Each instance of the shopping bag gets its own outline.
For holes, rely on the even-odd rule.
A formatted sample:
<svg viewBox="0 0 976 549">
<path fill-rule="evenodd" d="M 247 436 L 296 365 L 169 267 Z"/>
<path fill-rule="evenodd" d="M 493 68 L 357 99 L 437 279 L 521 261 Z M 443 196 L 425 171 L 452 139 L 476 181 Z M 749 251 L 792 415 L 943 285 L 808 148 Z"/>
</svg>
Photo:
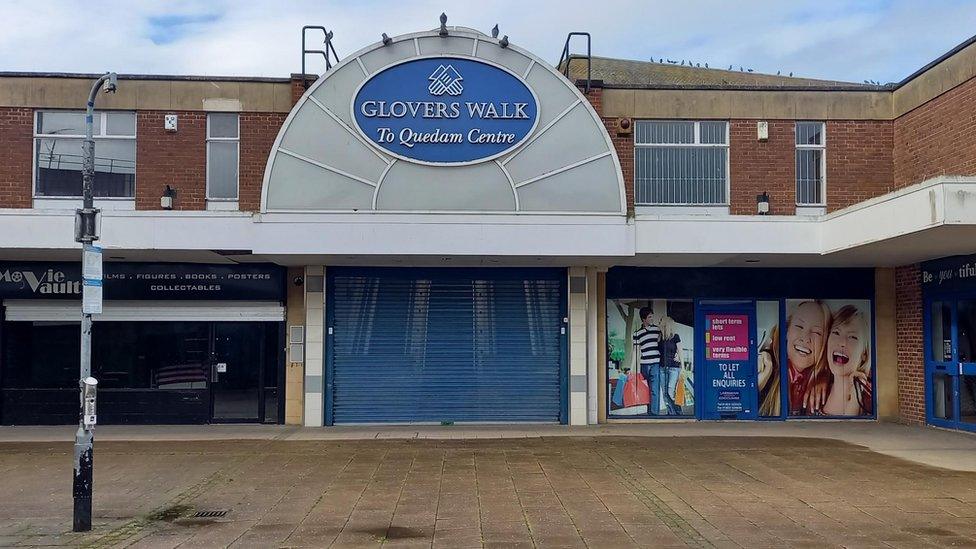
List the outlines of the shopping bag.
<svg viewBox="0 0 976 549">
<path fill-rule="evenodd" d="M 624 407 L 624 393 L 626 381 L 626 375 L 621 375 L 616 378 L 614 385 L 614 390 L 612 396 L 612 402 L 616 407 L 620 408 Z"/>
<path fill-rule="evenodd" d="M 678 379 L 675 391 L 674 401 L 677 406 L 685 406 L 685 372 L 681 368 L 678 374 Z"/>
<path fill-rule="evenodd" d="M 642 405 L 646 405 L 650 403 L 650 390 L 647 383 L 642 374 L 638 372 L 631 372 L 627 377 L 625 384 L 624 397 L 624 406 L 627 407 Z"/>
</svg>

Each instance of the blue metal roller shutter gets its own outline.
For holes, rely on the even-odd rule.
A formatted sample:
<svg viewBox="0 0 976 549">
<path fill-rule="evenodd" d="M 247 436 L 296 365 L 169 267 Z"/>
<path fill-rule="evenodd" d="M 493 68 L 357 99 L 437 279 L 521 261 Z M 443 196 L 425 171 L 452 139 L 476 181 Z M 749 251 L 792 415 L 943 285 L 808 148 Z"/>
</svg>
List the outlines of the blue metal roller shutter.
<svg viewBox="0 0 976 549">
<path fill-rule="evenodd" d="M 333 333 L 329 342 L 330 371 L 327 380 L 327 421 L 334 423 L 411 422 L 559 422 L 563 396 L 563 319 L 565 315 L 564 271 L 557 269 L 370 269 L 329 268 L 327 308 Z"/>
</svg>

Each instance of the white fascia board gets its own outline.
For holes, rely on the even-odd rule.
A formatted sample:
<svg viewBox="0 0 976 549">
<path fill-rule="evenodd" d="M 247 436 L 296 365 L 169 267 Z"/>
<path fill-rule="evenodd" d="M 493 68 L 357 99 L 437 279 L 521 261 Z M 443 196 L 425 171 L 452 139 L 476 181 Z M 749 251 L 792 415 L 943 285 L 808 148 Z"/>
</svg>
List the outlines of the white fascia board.
<svg viewBox="0 0 976 549">
<path fill-rule="evenodd" d="M 815 218 L 767 216 L 638 216 L 636 224 L 636 254 L 819 254 L 821 250 L 819 225 Z"/>
<path fill-rule="evenodd" d="M 235 212 L 164 212 L 104 211 L 101 215 L 101 235 L 98 244 L 107 249 L 148 249 L 183 250 L 246 249 L 253 230 L 252 215 Z M 69 210 L 0 210 L 0 249 L 74 249 L 79 246 L 74 240 L 74 212 Z"/>
<path fill-rule="evenodd" d="M 634 226 L 622 216 L 539 215 L 389 214 L 367 214 L 264 214 L 256 225 L 255 240 L 249 248 L 256 254 L 370 255 L 525 256 L 631 257 L 634 253 Z"/>
<path fill-rule="evenodd" d="M 946 225 L 976 225 L 976 178 L 943 176 L 819 217 L 787 216 L 679 215 L 639 215 L 630 220 L 621 215 L 559 214 L 373 213 L 364 212 L 294 213 L 103 211 L 101 245 L 107 249 L 166 250 L 244 249 L 266 255 L 445 256 L 504 256 L 629 258 L 645 254 L 700 255 L 768 254 L 783 255 L 827 255 Z M 74 213 L 69 210 L 0 210 L 0 249 L 77 249 L 73 237 Z"/>
<path fill-rule="evenodd" d="M 944 223 L 952 225 L 976 225 L 976 184 L 948 182 L 943 185 L 944 212 Z"/>
<path fill-rule="evenodd" d="M 976 177 L 954 176 L 939 176 L 832 213 L 822 218 L 823 254 L 842 251 L 950 224 L 976 225 Z"/>
<path fill-rule="evenodd" d="M 727 254 L 828 255 L 945 225 L 976 225 L 976 177 L 940 176 L 822 216 L 805 218 L 801 216 L 638 215 L 636 219 L 636 254 Z"/>
<path fill-rule="evenodd" d="M 250 215 L 196 215 L 192 216 L 147 216 L 143 217 L 121 216 L 103 218 L 101 243 L 106 248 L 139 249 L 184 250 L 250 249 L 249 243 L 253 240 L 254 225 Z"/>
<path fill-rule="evenodd" d="M 827 254 L 893 238 L 942 225 L 945 219 L 944 189 L 942 185 L 934 185 L 925 188 L 890 196 L 888 199 L 863 208 L 849 209 L 827 217 L 821 222 L 823 235 L 824 248 L 823 253 Z"/>
</svg>

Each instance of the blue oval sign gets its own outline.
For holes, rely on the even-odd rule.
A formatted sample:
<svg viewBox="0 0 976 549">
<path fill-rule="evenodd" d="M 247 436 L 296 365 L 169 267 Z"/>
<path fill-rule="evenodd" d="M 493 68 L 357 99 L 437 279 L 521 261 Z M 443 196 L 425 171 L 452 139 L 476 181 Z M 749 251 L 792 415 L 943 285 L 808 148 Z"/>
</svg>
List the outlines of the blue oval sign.
<svg viewBox="0 0 976 549">
<path fill-rule="evenodd" d="M 422 163 L 441 164 L 468 164 L 492 159 L 514 148 L 531 134 L 538 117 L 538 106 L 535 96 L 521 79 L 504 69 L 473 59 L 453 57 L 435 57 L 410 60 L 387 68 L 377 73 L 361 85 L 353 100 L 353 116 L 360 130 L 367 139 L 397 157 Z"/>
</svg>

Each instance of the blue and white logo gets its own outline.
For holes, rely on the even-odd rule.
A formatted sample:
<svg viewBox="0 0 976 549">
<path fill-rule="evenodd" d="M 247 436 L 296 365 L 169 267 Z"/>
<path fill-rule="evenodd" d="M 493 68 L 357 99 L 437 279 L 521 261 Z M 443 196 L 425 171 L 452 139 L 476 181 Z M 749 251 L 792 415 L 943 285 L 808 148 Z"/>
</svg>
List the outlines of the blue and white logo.
<svg viewBox="0 0 976 549">
<path fill-rule="evenodd" d="M 430 57 L 409 60 L 389 67 L 374 74 L 362 84 L 353 99 L 352 112 L 355 123 L 367 140 L 398 158 L 425 164 L 448 165 L 472 164 L 493 159 L 510 151 L 525 141 L 535 128 L 538 118 L 538 103 L 534 94 L 521 78 L 501 67 L 477 59 L 457 57 Z"/>
<path fill-rule="evenodd" d="M 446 93 L 453 96 L 461 96 L 463 89 L 461 82 L 463 78 L 452 65 L 441 65 L 428 77 L 431 82 L 428 88 L 431 95 L 440 96 Z"/>
</svg>

